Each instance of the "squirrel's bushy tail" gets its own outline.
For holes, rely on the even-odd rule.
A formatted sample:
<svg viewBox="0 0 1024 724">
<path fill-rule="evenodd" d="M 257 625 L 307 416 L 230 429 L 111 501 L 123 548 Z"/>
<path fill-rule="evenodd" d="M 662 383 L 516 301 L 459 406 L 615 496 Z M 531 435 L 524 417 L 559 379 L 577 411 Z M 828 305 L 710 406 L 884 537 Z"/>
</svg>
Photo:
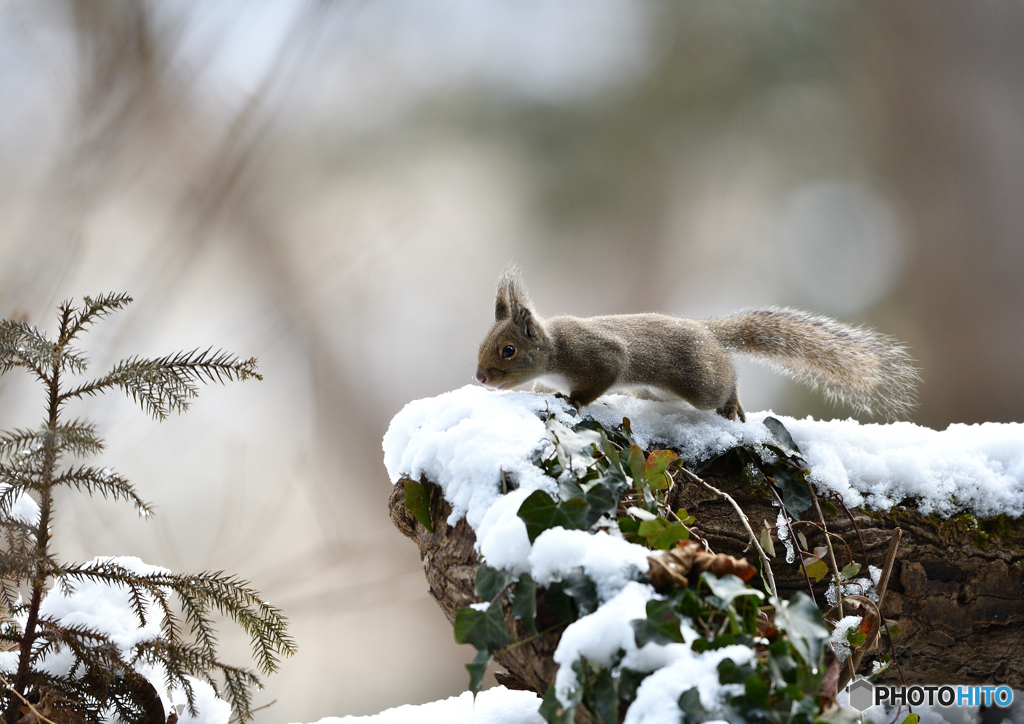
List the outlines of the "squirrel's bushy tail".
<svg viewBox="0 0 1024 724">
<path fill-rule="evenodd" d="M 706 320 L 708 327 L 723 344 L 735 352 L 749 355 L 766 363 L 778 371 L 823 392 L 829 399 L 839 399 L 870 413 L 881 414 L 891 418 L 904 416 L 916 403 L 915 390 L 919 377 L 905 348 L 892 338 L 874 331 L 843 324 L 833 319 L 787 308 L 765 308 L 745 311 L 728 317 Z"/>
</svg>

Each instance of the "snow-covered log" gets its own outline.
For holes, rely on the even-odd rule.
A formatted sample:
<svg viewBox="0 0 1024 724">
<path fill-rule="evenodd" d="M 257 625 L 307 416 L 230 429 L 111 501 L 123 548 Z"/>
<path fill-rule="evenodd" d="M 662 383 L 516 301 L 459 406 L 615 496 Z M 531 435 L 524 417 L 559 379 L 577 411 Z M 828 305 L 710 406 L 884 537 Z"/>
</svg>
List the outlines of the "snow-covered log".
<svg viewBox="0 0 1024 724">
<path fill-rule="evenodd" d="M 609 430 L 627 423 L 630 439 L 646 450 L 673 448 L 687 467 L 735 499 L 771 553 L 771 564 L 781 601 L 810 589 L 823 612 L 836 598 L 830 574 L 812 585 L 798 564 L 801 556 L 813 578 L 812 551 L 825 560 L 824 539 L 813 511 L 788 523 L 779 504 L 790 505 L 764 477 L 780 447 L 799 456 L 811 473 L 807 477 L 823 507 L 839 570 L 856 561 L 864 567 L 844 584 L 844 595 L 861 594 L 877 600 L 879 574 L 897 528 L 903 533 L 883 600 L 883 616 L 899 630 L 893 641 L 899 664 L 882 673 L 882 679 L 915 683 L 1002 684 L 1024 687 L 1024 424 L 955 425 L 941 432 L 905 423 L 866 425 L 854 421 L 772 420 L 769 413 L 751 413 L 743 424 L 681 406 L 611 395 L 581 411 Z M 384 441 L 385 461 L 393 482 L 412 480 L 426 483 L 432 532 L 407 508 L 404 485 L 395 485 L 390 501 L 393 523 L 418 545 L 430 591 L 449 619 L 474 602 L 474 582 L 480 559 L 513 575 L 531 574 L 540 589 L 575 566 L 597 583 L 600 605 L 621 600 L 628 588 L 647 584 L 646 550 L 626 541 L 616 526 L 589 537 L 597 548 L 579 547 L 584 531 L 546 531 L 535 540 L 516 513 L 529 495 L 540 489 L 558 498 L 558 485 L 544 475 L 538 462 L 557 427 L 580 421 L 562 401 L 550 396 L 467 388 L 410 404 L 395 418 Z M 758 560 L 748 534 L 731 505 L 677 468 L 665 499 L 694 518 L 693 533 L 714 551 Z M 543 693 L 568 659 L 555 632 L 502 652 L 496 659 L 507 671 L 501 682 Z M 891 645 L 883 638 L 878 651 L 864 656 L 860 672 L 866 674 Z M 506 614 L 506 624 L 517 640 L 528 638 L 523 625 Z M 752 479 L 751 455 L 764 454 L 760 483 Z M 618 651 L 635 662 L 642 658 L 629 637 Z M 544 595 L 538 598 L 537 629 L 544 631 Z M 625 721 L 644 721 L 631 710 Z M 580 706 L 577 722 L 591 716 Z"/>
</svg>

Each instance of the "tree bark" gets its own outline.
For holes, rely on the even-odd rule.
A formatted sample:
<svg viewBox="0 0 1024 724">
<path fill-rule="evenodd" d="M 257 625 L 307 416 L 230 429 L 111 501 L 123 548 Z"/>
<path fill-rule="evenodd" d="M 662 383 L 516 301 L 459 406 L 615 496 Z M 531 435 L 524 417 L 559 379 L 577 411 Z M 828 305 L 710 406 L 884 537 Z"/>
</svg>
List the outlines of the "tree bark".
<svg viewBox="0 0 1024 724">
<path fill-rule="evenodd" d="M 907 684 L 1006 684 L 1021 690 L 1024 684 L 1024 520 L 1000 518 L 981 521 L 965 514 L 944 520 L 934 516 L 923 516 L 914 508 L 897 507 L 886 512 L 849 509 L 854 523 L 843 513 L 825 517 L 829 532 L 843 538 L 849 549 L 833 535 L 833 544 L 840 569 L 854 559 L 882 569 L 895 527 L 903 532 L 881 611 L 885 618 L 897 625 L 899 632 L 892 641 L 899 664 L 881 675 L 880 680 L 899 684 L 901 670 Z M 716 552 L 743 555 L 750 541 L 730 504 L 697 485 L 679 485 L 671 503 L 695 516 L 700 533 Z M 704 473 L 709 482 L 736 498 L 756 531 L 764 528 L 763 520 L 774 527 L 779 509 L 764 489 L 745 486 L 733 471 L 711 470 Z M 784 546 L 779 545 L 772 565 L 781 598 L 787 599 L 798 591 L 808 592 L 808 584 L 797 563 L 786 564 Z M 810 549 L 825 545 L 824 538 L 816 528 L 800 524 Z M 813 586 L 817 603 L 824 610 L 830 608 L 824 595 L 829 585 L 824 581 Z M 869 674 L 871 656 L 865 656 L 858 674 Z M 804 518 L 814 520 L 813 507 Z M 890 649 L 885 642 L 880 653 Z M 868 574 L 865 564 L 860 575 Z"/>
<path fill-rule="evenodd" d="M 1004 684 L 1024 690 L 1024 521 L 1018 519 L 977 520 L 964 514 L 947 520 L 920 515 L 915 509 L 898 507 L 885 513 L 851 509 L 852 522 L 843 512 L 826 518 L 840 568 L 853 560 L 882 568 L 895 527 L 904 531 L 883 604 L 882 614 L 900 630 L 892 641 L 899 665 L 882 674 L 881 680 L 899 684 L 901 669 L 906 684 Z M 451 622 L 458 610 L 476 601 L 473 592 L 477 564 L 474 534 L 464 520 L 451 528 L 445 522 L 451 510 L 436 486 L 429 485 L 434 533 L 430 533 L 405 509 L 403 485 L 395 485 L 390 500 L 391 517 L 397 527 L 418 545 L 431 593 Z M 695 527 L 715 552 L 750 557 L 749 538 L 731 505 L 699 485 L 686 483 L 680 475 L 672 489 L 673 508 L 684 508 L 698 520 Z M 497 677 L 501 683 L 543 694 L 558 670 L 551 658 L 561 631 L 556 631 L 496 658 L 508 673 Z M 735 498 L 757 531 L 765 521 L 774 527 L 778 510 L 765 488 L 745 485 L 737 472 L 711 469 L 703 473 L 709 482 Z M 786 564 L 784 546 L 778 544 L 772 566 L 781 598 L 787 599 L 799 591 L 808 592 L 808 584 L 797 562 Z M 810 524 L 798 523 L 810 549 L 824 544 L 824 537 Z M 825 595 L 828 584 L 824 581 L 813 586 L 815 600 L 824 611 L 829 608 Z M 517 623 L 507 618 L 510 630 L 519 641 L 528 636 Z M 863 658 L 859 674 L 868 673 L 873 655 Z M 594 721 L 581 706 L 576 722 Z M 878 654 L 889 652 L 889 643 L 884 642 Z M 543 617 L 543 601 L 539 599 L 539 619 Z M 813 507 L 805 519 L 813 518 Z"/>
<path fill-rule="evenodd" d="M 425 486 L 430 495 L 430 516 L 434 533 L 430 533 L 405 507 L 404 486 L 400 483 L 394 485 L 389 500 L 390 515 L 395 526 L 418 545 L 430 592 L 450 622 L 454 624 L 456 612 L 477 601 L 474 592 L 475 577 L 479 562 L 475 547 L 475 534 L 463 518 L 453 528 L 445 523 L 452 510 L 438 487 L 429 483 Z M 543 697 L 550 683 L 554 681 L 557 667 L 552 658 L 562 630 L 557 629 L 494 658 L 506 671 L 495 673 L 495 680 L 509 688 L 533 691 Z M 542 592 L 538 590 L 537 630 L 542 631 L 558 622 L 545 605 Z M 505 623 L 515 639 L 521 641 L 529 637 L 528 632 L 506 613 Z M 597 720 L 581 705 L 576 713 L 575 724 L 597 724 Z"/>
</svg>

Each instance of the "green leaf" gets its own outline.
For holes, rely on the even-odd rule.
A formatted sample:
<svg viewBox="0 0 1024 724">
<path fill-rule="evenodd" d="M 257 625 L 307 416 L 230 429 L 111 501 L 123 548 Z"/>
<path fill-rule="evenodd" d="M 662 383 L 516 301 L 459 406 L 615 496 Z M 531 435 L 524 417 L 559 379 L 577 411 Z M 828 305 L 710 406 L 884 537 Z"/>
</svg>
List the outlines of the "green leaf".
<svg viewBox="0 0 1024 724">
<path fill-rule="evenodd" d="M 851 562 L 841 570 L 840 574 L 842 578 L 848 581 L 853 579 L 861 570 L 861 564 L 855 562 Z"/>
<path fill-rule="evenodd" d="M 800 592 L 787 602 L 773 599 L 772 604 L 776 607 L 774 625 L 779 629 L 785 631 L 792 646 L 808 666 L 816 670 L 820 668 L 824 645 L 830 636 L 830 630 L 819 609 L 807 595 Z"/>
<path fill-rule="evenodd" d="M 910 713 L 902 720 L 901 724 L 919 724 L 919 714 L 915 713 Z"/>
<path fill-rule="evenodd" d="M 456 641 L 461 644 L 469 644 L 480 650 L 497 651 L 513 642 L 506 628 L 502 614 L 502 607 L 499 602 L 483 611 L 468 607 L 457 611 L 454 627 L 454 633 Z"/>
<path fill-rule="evenodd" d="M 528 534 L 531 544 L 545 530 L 559 526 L 568 529 L 586 530 L 590 505 L 584 500 L 577 498 L 557 504 L 548 494 L 541 490 L 536 490 L 520 506 L 517 514 L 526 524 Z"/>
<path fill-rule="evenodd" d="M 469 689 L 473 694 L 475 700 L 476 694 L 480 691 L 482 684 L 482 680 L 487 668 L 493 659 L 493 655 L 489 650 L 481 649 L 477 653 L 473 661 L 465 666 L 470 675 L 470 680 Z"/>
<path fill-rule="evenodd" d="M 654 642 L 659 644 L 684 643 L 680 627 L 681 620 L 675 610 L 671 600 L 652 600 L 647 602 L 646 607 L 647 619 L 636 619 L 631 622 L 637 647 L 641 648 L 649 642 Z"/>
<path fill-rule="evenodd" d="M 634 444 L 630 446 L 630 450 L 627 459 L 627 464 L 634 480 L 634 485 L 637 485 L 644 480 L 644 469 L 645 461 L 642 450 Z"/>
<path fill-rule="evenodd" d="M 573 724 L 576 707 L 576 705 L 566 707 L 559 700 L 555 692 L 554 684 L 552 682 L 548 687 L 538 711 L 538 712 L 548 724 Z"/>
<path fill-rule="evenodd" d="M 619 696 L 616 683 L 609 669 L 603 667 L 589 687 L 589 703 L 604 724 L 619 724 Z"/>
<path fill-rule="evenodd" d="M 748 664 L 737 665 L 732 659 L 725 658 L 718 664 L 717 668 L 719 675 L 719 682 L 723 684 L 738 683 L 744 683 L 748 676 L 754 673 L 754 668 Z"/>
<path fill-rule="evenodd" d="M 678 705 L 682 712 L 684 724 L 700 724 L 708 719 L 708 714 L 701 703 L 697 687 L 692 687 L 681 694 L 678 701 Z"/>
<path fill-rule="evenodd" d="M 746 696 L 753 702 L 763 707 L 767 707 L 771 690 L 770 682 L 757 673 L 752 673 L 744 680 L 744 687 Z"/>
<path fill-rule="evenodd" d="M 555 440 L 555 452 L 563 469 L 579 472 L 593 465 L 595 461 L 595 455 L 601 448 L 601 433 L 579 426 L 574 430 L 561 423 L 552 415 L 545 423 L 550 435 Z"/>
<path fill-rule="evenodd" d="M 474 591 L 476 596 L 484 601 L 491 601 L 513 580 L 511 575 L 506 571 L 494 568 L 485 563 L 481 563 L 477 570 Z"/>
<path fill-rule="evenodd" d="M 788 430 L 781 421 L 771 416 L 767 416 L 762 422 L 768 429 L 779 443 L 788 456 L 799 455 L 799 449 Z"/>
<path fill-rule="evenodd" d="M 812 499 L 802 470 L 796 473 L 780 466 L 772 470 L 772 483 L 779 491 L 787 511 L 794 520 L 800 520 L 806 512 L 812 505 Z"/>
<path fill-rule="evenodd" d="M 646 540 L 639 535 L 639 528 L 641 521 L 631 517 L 621 517 L 616 520 L 620 530 L 625 539 L 631 543 L 645 544 Z"/>
<path fill-rule="evenodd" d="M 522 573 L 514 588 L 511 609 L 511 613 L 516 620 L 520 620 L 530 634 L 537 634 L 535 622 L 537 610 L 537 586 L 529 573 Z"/>
<path fill-rule="evenodd" d="M 585 523 L 585 530 L 594 525 L 601 516 L 615 511 L 618 505 L 618 497 L 607 487 L 603 483 L 599 482 L 590 486 L 584 495 L 584 499 L 589 507 Z"/>
<path fill-rule="evenodd" d="M 643 472 L 644 481 L 653 489 L 668 489 L 671 480 L 667 473 L 668 468 L 679 459 L 678 455 L 670 450 L 656 450 L 649 455 L 644 465 Z"/>
<path fill-rule="evenodd" d="M 857 647 L 862 645 L 866 640 L 865 634 L 861 633 L 859 629 L 853 628 L 846 633 L 846 639 L 852 646 Z"/>
<path fill-rule="evenodd" d="M 640 672 L 626 667 L 622 667 L 619 677 L 618 687 L 620 700 L 626 703 L 630 703 L 635 699 L 637 689 L 642 682 L 651 672 Z"/>
<path fill-rule="evenodd" d="M 429 495 L 424 485 L 408 478 L 405 482 L 405 488 L 404 492 L 405 506 L 424 527 L 428 532 L 433 533 L 433 529 L 429 511 L 430 503 Z"/>
<path fill-rule="evenodd" d="M 660 516 L 654 520 L 639 522 L 637 534 L 645 543 L 649 547 L 655 550 L 667 550 L 680 541 L 689 539 L 689 532 L 685 526 L 678 522 L 670 522 Z"/>
<path fill-rule="evenodd" d="M 824 512 L 828 513 L 830 516 L 834 516 L 838 515 L 838 509 L 835 505 L 828 501 L 821 501 L 820 504 Z"/>
<path fill-rule="evenodd" d="M 542 598 L 547 605 L 550 606 L 552 613 L 560 620 L 566 623 L 571 623 L 577 619 L 573 606 L 573 600 L 564 590 L 565 584 L 561 581 L 554 581 L 545 588 L 540 590 L 538 594 L 538 598 Z"/>
<path fill-rule="evenodd" d="M 597 609 L 598 605 L 597 589 L 595 583 L 583 572 L 582 568 L 575 568 L 568 573 L 563 582 L 563 592 L 575 600 L 581 616 L 590 614 Z"/>
<path fill-rule="evenodd" d="M 751 588 L 738 577 L 730 573 L 720 578 L 706 571 L 701 574 L 700 580 L 709 587 L 712 595 L 721 602 L 717 607 L 724 611 L 737 597 L 752 596 L 763 601 L 764 595 L 761 591 Z"/>
</svg>

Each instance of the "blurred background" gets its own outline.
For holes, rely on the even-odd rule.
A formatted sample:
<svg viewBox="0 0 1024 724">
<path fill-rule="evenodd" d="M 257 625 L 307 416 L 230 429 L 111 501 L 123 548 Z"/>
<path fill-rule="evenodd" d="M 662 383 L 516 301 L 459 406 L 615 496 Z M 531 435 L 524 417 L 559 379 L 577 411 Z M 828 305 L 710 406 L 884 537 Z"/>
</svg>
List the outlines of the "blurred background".
<svg viewBox="0 0 1024 724">
<path fill-rule="evenodd" d="M 444 698 L 464 690 L 472 649 L 459 647 L 426 590 L 415 547 L 391 527 L 380 441 L 391 418 L 409 401 L 472 383 L 478 344 L 490 325 L 495 280 L 508 260 L 518 261 L 542 315 L 658 311 L 688 316 L 724 314 L 747 305 L 789 304 L 876 327 L 908 343 L 924 377 L 914 421 L 941 429 L 955 422 L 1020 421 L 1024 415 L 1024 7 L 1021 3 L 612 0 L 281 0 L 160 3 L 125 0 L 5 0 L 0 11 L 0 312 L 52 330 L 56 303 L 106 291 L 129 291 L 138 301 L 86 337 L 95 372 L 130 354 L 153 355 L 211 345 L 258 358 L 266 381 L 205 389 L 189 414 L 157 425 L 121 396 L 88 400 L 72 413 L 95 417 L 110 444 L 102 460 L 128 476 L 157 508 L 155 521 L 138 522 L 126 507 L 69 493 L 57 501 L 56 550 L 66 560 L 127 553 L 181 572 L 220 569 L 241 573 L 288 614 L 300 649 L 259 695 L 259 722 L 307 721 Z M 754 366 L 742 366 L 741 396 L 747 409 L 816 416 L 851 415 Z M 30 426 L 42 419 L 42 391 L 14 372 L 0 379 L 0 427 Z M 247 641 L 225 624 L 225 659 L 247 662 Z"/>
</svg>

